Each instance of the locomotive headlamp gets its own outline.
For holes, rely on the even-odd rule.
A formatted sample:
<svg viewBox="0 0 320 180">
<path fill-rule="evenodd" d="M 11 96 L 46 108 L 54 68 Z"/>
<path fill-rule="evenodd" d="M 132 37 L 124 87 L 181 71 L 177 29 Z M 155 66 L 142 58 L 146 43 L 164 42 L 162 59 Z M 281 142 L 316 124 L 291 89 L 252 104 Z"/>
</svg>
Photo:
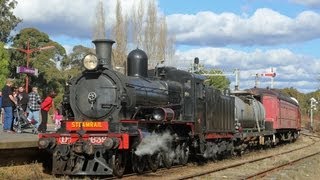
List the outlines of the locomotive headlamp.
<svg viewBox="0 0 320 180">
<path fill-rule="evenodd" d="M 98 61 L 97 56 L 96 56 L 92 54 L 89 54 L 85 56 L 83 60 L 83 64 L 85 68 L 85 69 L 90 70 L 94 70 L 98 65 Z"/>
</svg>

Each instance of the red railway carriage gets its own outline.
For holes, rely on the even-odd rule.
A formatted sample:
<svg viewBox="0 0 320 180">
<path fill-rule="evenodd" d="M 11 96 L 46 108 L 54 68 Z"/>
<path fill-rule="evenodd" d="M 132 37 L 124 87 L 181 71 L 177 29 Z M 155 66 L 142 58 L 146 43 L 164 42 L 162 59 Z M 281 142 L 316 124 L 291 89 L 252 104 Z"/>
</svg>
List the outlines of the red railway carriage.
<svg viewBox="0 0 320 180">
<path fill-rule="evenodd" d="M 271 125 L 273 130 L 287 130 L 291 129 L 296 131 L 301 129 L 301 118 L 299 105 L 297 100 L 291 98 L 276 90 L 254 88 L 250 90 L 258 97 L 265 108 L 266 116 L 266 124 L 270 124 Z"/>
</svg>

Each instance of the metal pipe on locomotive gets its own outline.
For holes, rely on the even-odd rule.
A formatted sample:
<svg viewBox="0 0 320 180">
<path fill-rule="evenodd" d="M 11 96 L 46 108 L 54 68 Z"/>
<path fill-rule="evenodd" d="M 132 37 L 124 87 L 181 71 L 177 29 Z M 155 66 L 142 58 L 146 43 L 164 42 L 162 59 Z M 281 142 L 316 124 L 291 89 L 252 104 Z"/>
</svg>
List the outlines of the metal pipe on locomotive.
<svg viewBox="0 0 320 180">
<path fill-rule="evenodd" d="M 298 104 L 270 90 L 266 91 L 256 89 L 228 94 L 224 94 L 204 83 L 205 77 L 171 67 L 158 67 L 148 72 L 148 57 L 144 51 L 137 49 L 130 52 L 127 59 L 127 76 L 113 70 L 111 63 L 112 45 L 114 41 L 101 39 L 93 41 L 96 47 L 96 55 L 90 54 L 84 57 L 83 63 L 86 70 L 69 81 L 65 92 L 63 105 L 65 120 L 60 130 L 56 133 L 39 134 L 39 147 L 52 152 L 52 174 L 75 175 L 114 175 L 121 178 L 128 162 L 134 172 L 141 173 L 146 169 L 157 170 L 160 164 L 168 168 L 175 164 L 186 164 L 191 155 L 199 159 L 212 159 L 236 152 L 240 153 L 247 147 L 257 145 L 272 145 L 281 140 L 289 140 L 296 139 L 300 128 L 299 119 L 300 112 Z M 275 115 L 277 111 L 269 107 L 278 108 L 289 107 L 292 112 L 289 118 L 283 115 Z M 281 124 L 281 121 L 289 123 L 291 127 Z M 274 103 L 279 103 L 276 107 Z"/>
</svg>

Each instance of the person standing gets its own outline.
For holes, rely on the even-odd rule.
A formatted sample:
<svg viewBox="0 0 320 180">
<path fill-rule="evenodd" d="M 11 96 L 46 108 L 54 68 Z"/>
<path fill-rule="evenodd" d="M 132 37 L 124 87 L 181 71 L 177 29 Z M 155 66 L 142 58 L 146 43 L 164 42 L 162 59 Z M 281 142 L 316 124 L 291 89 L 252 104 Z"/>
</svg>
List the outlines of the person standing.
<svg viewBox="0 0 320 180">
<path fill-rule="evenodd" d="M 18 89 L 18 104 L 20 105 L 24 112 L 26 112 L 28 104 L 29 98 L 28 94 L 25 91 L 24 87 L 22 86 L 21 85 Z"/>
<path fill-rule="evenodd" d="M 29 94 L 28 109 L 29 113 L 27 118 L 30 123 L 32 122 L 32 118 L 35 122 L 34 129 L 33 128 L 33 133 L 38 133 L 37 130 L 39 126 L 40 122 L 40 107 L 41 101 L 40 97 L 38 93 L 38 89 L 37 87 L 33 87 L 31 92 Z"/>
<path fill-rule="evenodd" d="M 13 83 L 13 79 L 10 78 L 6 80 L 6 84 L 2 90 L 2 106 L 4 109 L 4 124 L 3 128 L 4 132 L 7 132 L 12 133 L 13 113 L 13 106 L 17 104 L 17 103 L 13 96 L 12 87 Z"/>
<path fill-rule="evenodd" d="M 38 129 L 39 132 L 44 133 L 47 131 L 47 127 L 48 113 L 51 107 L 55 108 L 54 107 L 54 103 L 53 99 L 55 98 L 56 94 L 54 91 L 51 91 L 49 94 L 41 104 L 41 114 L 42 120 L 40 125 Z"/>
</svg>

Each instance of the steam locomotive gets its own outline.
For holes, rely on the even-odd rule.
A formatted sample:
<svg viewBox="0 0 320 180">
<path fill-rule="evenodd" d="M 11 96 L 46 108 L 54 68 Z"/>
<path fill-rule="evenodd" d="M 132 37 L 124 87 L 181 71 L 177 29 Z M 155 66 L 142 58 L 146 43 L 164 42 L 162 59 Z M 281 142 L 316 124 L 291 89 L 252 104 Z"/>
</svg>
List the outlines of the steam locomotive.
<svg viewBox="0 0 320 180">
<path fill-rule="evenodd" d="M 160 165 L 169 168 L 174 164 L 186 164 L 191 156 L 204 160 L 214 159 L 231 154 L 240 154 L 248 148 L 255 146 L 272 146 L 282 141 L 293 141 L 298 138 L 300 127 L 300 116 L 299 105 L 296 100 L 286 96 L 275 90 L 254 88 L 243 91 L 226 92 L 222 93 L 204 83 L 205 77 L 200 75 L 177 69 L 173 67 L 158 67 L 148 71 L 148 58 L 145 52 L 139 49 L 132 50 L 127 57 L 127 76 L 112 69 L 111 60 L 113 40 L 98 39 L 93 41 L 96 48 L 96 54 L 90 54 L 84 57 L 83 64 L 86 70 L 69 81 L 65 92 L 63 105 L 64 113 L 64 120 L 58 132 L 39 134 L 39 148 L 46 149 L 52 153 L 52 173 L 67 175 L 112 175 L 121 177 L 129 166 L 134 172 L 141 173 L 148 168 L 155 172 Z"/>
</svg>

